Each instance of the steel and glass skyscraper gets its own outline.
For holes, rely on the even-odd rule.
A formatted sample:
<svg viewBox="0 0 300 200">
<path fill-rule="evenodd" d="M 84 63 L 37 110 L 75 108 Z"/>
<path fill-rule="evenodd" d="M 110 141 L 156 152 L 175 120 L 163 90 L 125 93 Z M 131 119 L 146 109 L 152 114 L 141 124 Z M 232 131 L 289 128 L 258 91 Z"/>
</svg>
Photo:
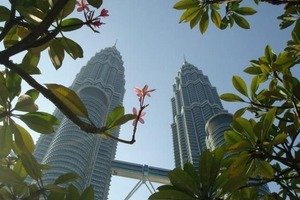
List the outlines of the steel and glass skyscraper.
<svg viewBox="0 0 300 200">
<path fill-rule="evenodd" d="M 69 172 L 76 172 L 80 178 L 73 184 L 81 191 L 89 185 L 93 186 L 95 193 L 95 199 L 107 199 L 111 176 L 111 164 L 115 156 L 117 142 L 113 140 L 100 138 L 101 137 L 86 133 L 82 131 L 62 114 L 59 110 L 55 110 L 54 114 L 60 121 L 60 125 L 55 129 L 55 133 L 50 135 L 42 135 L 37 142 L 36 147 L 35 155 L 40 162 L 51 165 L 51 170 L 45 171 L 44 180 L 45 183 L 52 182 L 60 175 Z M 122 105 L 125 90 L 124 85 L 125 85 L 124 70 L 122 58 L 118 50 L 113 46 L 102 50 L 89 60 L 87 64 L 81 70 L 77 75 L 73 83 L 70 88 L 76 92 L 82 100 L 87 108 L 91 119 L 95 125 L 100 126 L 104 125 L 107 114 L 115 107 Z M 115 130 L 112 134 L 117 137 L 119 134 L 119 130 Z"/>
<path fill-rule="evenodd" d="M 212 86 L 207 76 L 203 75 L 202 71 L 193 65 L 185 61 L 182 66 L 175 79 L 175 83 L 173 86 L 173 96 L 171 99 L 172 106 L 173 122 L 171 125 L 173 139 L 173 143 L 175 162 L 175 167 L 183 167 L 185 163 L 189 162 L 197 166 L 198 166 L 199 155 L 206 149 L 206 139 L 205 124 L 214 115 L 219 113 L 226 112 L 223 108 L 217 92 L 216 88 Z"/>
</svg>

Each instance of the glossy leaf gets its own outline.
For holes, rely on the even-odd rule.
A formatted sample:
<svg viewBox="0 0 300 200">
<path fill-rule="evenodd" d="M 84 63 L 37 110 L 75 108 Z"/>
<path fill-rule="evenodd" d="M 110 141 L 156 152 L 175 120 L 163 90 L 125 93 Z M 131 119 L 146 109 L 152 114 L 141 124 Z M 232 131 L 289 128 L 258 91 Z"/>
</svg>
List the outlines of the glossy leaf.
<svg viewBox="0 0 300 200">
<path fill-rule="evenodd" d="M 31 153 L 33 153 L 35 146 L 33 140 L 31 136 L 27 131 L 27 130 L 22 127 L 19 125 L 11 121 L 11 122 L 9 125 L 11 130 L 14 135 L 14 137 L 17 147 L 22 151 L 28 151 Z"/>
<path fill-rule="evenodd" d="M 237 91 L 238 91 L 242 94 L 246 96 L 248 96 L 247 88 L 246 84 L 242 78 L 238 76 L 233 76 L 232 81 L 233 85 Z"/>
<path fill-rule="evenodd" d="M 38 64 L 40 59 L 40 52 L 38 52 L 28 51 L 24 57 L 20 66 L 23 70 L 30 74 L 39 74 L 41 73 L 39 69 L 37 67 Z"/>
<path fill-rule="evenodd" d="M 135 119 L 136 117 L 135 115 L 131 114 L 126 114 L 122 116 L 117 120 L 115 122 L 111 128 L 119 126 L 124 124 L 131 120 Z"/>
<path fill-rule="evenodd" d="M 234 12 L 235 12 L 241 15 L 252 15 L 256 13 L 256 12 L 253 8 L 249 7 L 239 7 L 235 9 L 234 8 Z"/>
<path fill-rule="evenodd" d="M 258 76 L 254 76 L 251 82 L 250 90 L 250 94 L 252 98 L 253 99 L 254 99 L 256 92 L 259 86 L 259 78 Z"/>
<path fill-rule="evenodd" d="M 244 102 L 244 100 L 242 98 L 235 94 L 231 93 L 225 93 L 221 95 L 220 94 L 220 99 L 225 100 L 223 101 L 234 102 Z"/>
<path fill-rule="evenodd" d="M 276 135 L 274 139 L 272 140 L 271 144 L 274 145 L 280 144 L 286 142 L 287 139 L 285 139 L 289 136 L 285 133 L 281 133 L 277 135 Z"/>
<path fill-rule="evenodd" d="M 200 30 L 200 31 L 202 34 L 206 32 L 207 28 L 208 28 L 209 22 L 208 10 L 206 10 L 203 14 L 201 19 L 200 22 L 199 26 Z"/>
<path fill-rule="evenodd" d="M 192 194 L 196 194 L 200 191 L 199 190 L 196 183 L 194 181 L 192 177 L 187 173 L 181 169 L 176 168 L 169 172 L 168 176 L 170 180 L 172 185 L 182 191 L 184 191 L 188 194 L 192 196 L 194 195 Z"/>
<path fill-rule="evenodd" d="M 221 16 L 217 10 L 213 9 L 211 11 L 211 19 L 214 24 L 218 27 L 222 26 L 221 25 L 222 20 Z"/>
<path fill-rule="evenodd" d="M 66 183 L 71 182 L 77 179 L 78 179 L 79 176 L 75 173 L 69 172 L 70 173 L 63 174 L 58 177 L 55 181 L 54 184 L 57 184 L 55 185 Z"/>
<path fill-rule="evenodd" d="M 120 106 L 115 108 L 109 113 L 109 114 L 106 121 L 106 127 L 109 129 L 115 126 L 116 121 L 120 119 L 123 115 L 124 117 L 124 107 Z"/>
<path fill-rule="evenodd" d="M 258 75 L 262 73 L 261 69 L 259 68 L 261 67 L 256 67 L 250 66 L 252 67 L 249 67 L 245 69 L 244 68 L 244 72 L 245 72 L 252 75 Z"/>
<path fill-rule="evenodd" d="M 30 96 L 34 102 L 39 96 L 39 92 L 38 91 L 34 89 L 29 89 L 31 90 L 28 90 L 25 94 Z"/>
<path fill-rule="evenodd" d="M 94 199 L 94 191 L 92 186 L 90 186 L 86 188 L 81 195 L 79 199 L 80 200 L 89 200 Z"/>
<path fill-rule="evenodd" d="M 274 53 L 272 49 L 268 44 L 265 48 L 265 56 L 269 63 L 273 63 L 271 62 L 275 61 L 275 59 L 276 55 Z"/>
<path fill-rule="evenodd" d="M 8 48 L 14 45 L 19 41 L 19 36 L 18 38 L 17 32 L 18 30 L 16 26 L 13 26 L 5 36 L 3 42 L 5 48 Z"/>
<path fill-rule="evenodd" d="M 44 112 L 33 112 L 22 115 L 21 114 L 20 118 L 28 127 L 37 132 L 45 134 L 51 133 L 54 131 L 53 126 L 58 125 L 59 123 L 58 119 L 52 115 Z"/>
<path fill-rule="evenodd" d="M 77 43 L 70 39 L 65 37 L 64 37 L 60 39 L 61 43 L 64 48 L 64 49 L 73 59 L 82 58 L 83 56 L 83 51 L 80 45 L 77 44 Z"/>
<path fill-rule="evenodd" d="M 20 159 L 18 159 L 15 164 L 13 168 L 13 172 L 14 170 L 18 175 L 24 179 L 28 176 L 28 174 L 23 166 L 22 160 Z"/>
<path fill-rule="evenodd" d="M 178 1 L 178 2 L 174 4 L 173 8 L 179 10 L 188 9 L 193 7 L 197 7 L 198 6 L 198 2 L 193 0 L 182 0 Z"/>
<path fill-rule="evenodd" d="M 244 154 L 240 154 L 230 166 L 229 165 L 228 171 L 231 175 L 231 177 L 242 177 L 241 175 L 244 171 L 244 174 L 247 170 L 246 163 L 247 165 L 249 158 L 250 160 L 250 155 L 245 153 Z"/>
<path fill-rule="evenodd" d="M 96 8 L 98 8 L 102 5 L 103 1 L 104 0 L 87 0 L 87 2 L 91 5 Z"/>
<path fill-rule="evenodd" d="M 14 109 L 19 111 L 30 112 L 34 112 L 38 110 L 38 106 L 34 103 L 34 101 L 31 96 L 24 94 L 25 95 L 21 95 L 18 99 L 18 101 L 15 106 Z"/>
<path fill-rule="evenodd" d="M 41 179 L 42 175 L 41 169 L 39 164 L 35 158 L 30 152 L 24 151 L 23 151 L 21 155 L 21 158 L 23 166 L 26 171 L 30 177 L 31 177 L 35 180 Z"/>
<path fill-rule="evenodd" d="M 9 128 L 8 128 L 6 123 L 5 122 L 3 126 L 0 126 L 0 158 L 4 158 L 5 157 L 11 152 L 13 140 L 12 138 L 12 134 Z"/>
<path fill-rule="evenodd" d="M 242 17 L 237 14 L 233 13 L 232 16 L 232 17 L 238 26 L 242 27 L 240 28 L 249 29 L 250 27 L 250 26 L 246 19 Z"/>
<path fill-rule="evenodd" d="M 59 40 L 55 39 L 54 39 L 50 45 L 48 49 L 48 53 L 51 61 L 55 68 L 58 69 L 60 68 L 64 59 L 64 49 L 62 45 Z"/>
<path fill-rule="evenodd" d="M 264 117 L 263 120 L 263 131 L 264 133 L 262 141 L 263 141 L 266 135 L 267 133 L 268 135 L 269 131 L 271 128 L 275 119 L 276 115 L 276 111 L 277 109 L 275 108 L 271 108 L 273 109 L 270 109 Z"/>
<path fill-rule="evenodd" d="M 0 22 L 7 21 L 8 21 L 8 20 L 10 16 L 10 10 L 7 8 L 3 6 L 0 6 Z"/>
<path fill-rule="evenodd" d="M 63 20 L 61 24 L 62 30 L 62 31 L 67 32 L 69 31 L 73 31 L 82 27 L 84 23 L 83 22 L 81 19 L 75 18 L 68 18 L 70 19 Z"/>
<path fill-rule="evenodd" d="M 56 84 L 46 84 L 47 88 L 58 98 L 75 114 L 82 117 L 88 117 L 88 112 L 86 108 L 83 103 L 74 91 L 64 86 Z"/>
<path fill-rule="evenodd" d="M 273 66 L 274 70 L 277 70 L 282 72 L 283 71 L 286 69 L 287 69 L 295 64 L 296 59 L 295 57 L 291 57 L 288 52 L 285 51 L 285 52 L 279 54 L 277 60 L 275 61 Z"/>
<path fill-rule="evenodd" d="M 197 8 L 192 7 L 194 8 L 187 9 L 182 15 L 179 21 L 179 23 L 184 22 L 182 21 L 187 22 L 188 22 L 192 20 L 197 17 L 198 13 L 200 12 L 200 8 L 196 7 Z"/>
<path fill-rule="evenodd" d="M 43 11 L 33 6 L 17 6 L 16 8 L 22 17 L 23 17 L 31 23 L 35 25 L 37 25 L 41 23 L 47 14 L 43 12 Z"/>
<path fill-rule="evenodd" d="M 239 109 L 234 113 L 233 117 L 234 119 L 240 117 L 245 113 L 248 108 L 249 107 L 244 107 Z"/>
<path fill-rule="evenodd" d="M 9 93 L 9 97 L 11 101 L 12 100 L 17 96 L 20 94 L 21 90 L 21 82 L 22 80 L 19 75 L 12 71 L 8 71 L 6 74 L 6 86 Z"/>
</svg>

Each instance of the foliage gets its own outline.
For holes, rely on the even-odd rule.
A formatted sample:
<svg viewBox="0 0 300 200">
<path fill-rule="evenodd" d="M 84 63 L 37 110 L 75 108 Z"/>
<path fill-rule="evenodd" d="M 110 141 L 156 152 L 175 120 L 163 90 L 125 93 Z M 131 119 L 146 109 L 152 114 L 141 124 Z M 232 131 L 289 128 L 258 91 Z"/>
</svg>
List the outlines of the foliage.
<svg viewBox="0 0 300 200">
<path fill-rule="evenodd" d="M 254 9 L 248 6 L 243 6 L 240 4 L 246 2 L 249 4 L 250 1 L 236 0 L 227 0 L 223 1 L 219 0 L 179 0 L 174 6 L 175 9 L 184 11 L 178 23 L 187 22 L 190 24 L 190 28 L 193 28 L 198 25 L 201 33 L 205 33 L 209 25 L 209 18 L 214 25 L 218 28 L 222 30 L 233 27 L 235 24 L 244 29 L 249 29 L 250 25 L 244 16 L 254 15 L 256 12 Z M 296 0 L 253 0 L 254 3 L 257 4 L 264 2 L 277 5 L 282 5 L 286 4 L 286 8 L 284 14 L 278 17 L 283 22 L 280 24 L 280 28 L 285 28 L 291 25 L 298 19 L 299 15 L 297 8 L 300 2 Z M 224 10 L 220 10 L 220 6 L 224 6 Z"/>
<path fill-rule="evenodd" d="M 285 28 L 293 24 L 295 25 L 292 31 L 292 39 L 287 42 L 287 46 L 282 53 L 276 54 L 268 44 L 265 48 L 264 55 L 255 60 L 250 60 L 250 66 L 243 71 L 253 77 L 249 85 L 239 76 L 233 76 L 232 83 L 239 94 L 227 93 L 220 95 L 221 99 L 230 102 L 239 102 L 247 105 L 236 111 L 230 129 L 224 133 L 225 145 L 225 157 L 220 159 L 220 165 L 215 163 L 215 151 L 201 153 L 199 163 L 199 174 L 191 164 L 186 164 L 184 170 L 176 169 L 170 172 L 169 177 L 172 185 L 159 187 L 158 192 L 150 196 L 150 199 L 181 199 L 182 196 L 187 199 L 257 199 L 259 186 L 273 182 L 280 186 L 278 193 L 265 194 L 264 199 L 300 199 L 300 141 L 299 137 L 300 129 L 300 82 L 297 76 L 300 54 L 299 42 L 300 38 L 300 21 L 299 17 L 300 9 L 300 1 L 270 1 L 256 0 L 254 3 L 265 2 L 277 5 L 286 3 L 284 14 L 278 17 L 281 21 L 280 28 Z M 234 22 L 242 28 L 249 28 L 245 20 L 239 16 L 240 23 L 234 15 L 240 15 L 255 14 L 254 9 L 247 7 L 240 7 L 241 1 L 221 1 L 181 0 L 174 5 L 174 9 L 186 9 L 179 21 L 189 22 L 192 28 L 199 22 L 200 30 L 203 34 L 208 26 L 208 11 L 211 11 L 211 20 L 221 29 L 226 28 L 228 24 L 232 26 Z M 224 18 L 219 22 L 221 18 L 217 11 L 222 3 L 226 4 L 226 12 Z M 254 114 L 254 118 L 247 119 L 243 117 L 246 111 Z M 212 172 L 217 176 L 212 176 Z M 207 171 L 203 172 L 204 167 Z"/>
<path fill-rule="evenodd" d="M 50 134 L 59 123 L 57 118 L 51 114 L 39 111 L 38 105 L 35 103 L 40 93 L 48 99 L 67 117 L 84 131 L 100 136 L 104 135 L 109 138 L 129 144 L 134 144 L 137 123 L 135 123 L 131 140 L 125 140 L 114 137 L 110 131 L 132 120 L 140 121 L 142 110 L 148 106 L 140 103 L 139 114 L 125 114 L 123 107 L 115 108 L 108 116 L 105 127 L 96 127 L 89 118 L 88 110 L 75 92 L 64 86 L 53 83 L 42 85 L 31 76 L 40 74 L 39 63 L 42 54 L 47 49 L 52 65 L 58 70 L 62 65 L 66 54 L 75 59 L 83 57 L 83 51 L 80 45 L 65 35 L 67 32 L 74 31 L 86 26 L 97 32 L 99 27 L 103 25 L 102 19 L 109 16 L 106 8 L 99 11 L 90 8 L 99 9 L 102 4 L 102 0 L 92 0 L 76 2 L 76 0 L 45 0 L 41 1 L 29 0 L 10 0 L 10 8 L 0 5 L 0 40 L 5 48 L 0 53 L 0 64 L 4 67 L 0 73 L 0 199 L 37 199 L 41 197 L 45 199 L 93 199 L 94 195 L 92 187 L 87 187 L 81 195 L 78 190 L 72 183 L 78 176 L 72 173 L 64 174 L 57 178 L 54 183 L 44 185 L 42 178 L 43 170 L 47 170 L 50 166 L 39 164 L 33 155 L 34 144 L 28 128 L 42 134 Z M 22 89 L 23 81 L 27 82 L 32 88 L 23 94 Z M 83 12 L 84 20 L 71 16 L 75 12 Z M 24 56 L 20 62 L 11 61 L 15 55 Z M 19 124 L 21 120 L 27 127 Z"/>
</svg>

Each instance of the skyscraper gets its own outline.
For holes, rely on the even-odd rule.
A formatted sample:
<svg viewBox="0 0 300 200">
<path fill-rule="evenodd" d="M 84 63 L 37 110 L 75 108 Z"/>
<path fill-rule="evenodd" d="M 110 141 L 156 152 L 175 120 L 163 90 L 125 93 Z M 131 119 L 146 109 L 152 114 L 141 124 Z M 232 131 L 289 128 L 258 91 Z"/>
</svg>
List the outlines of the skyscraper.
<svg viewBox="0 0 300 200">
<path fill-rule="evenodd" d="M 189 162 L 198 167 L 198 163 L 199 156 L 206 148 L 206 139 L 205 124 L 214 115 L 219 113 L 226 112 L 223 108 L 217 92 L 216 88 L 212 86 L 207 76 L 203 75 L 202 71 L 193 65 L 185 61 L 182 66 L 175 79 L 175 83 L 173 86 L 173 96 L 171 99 L 172 106 L 173 122 L 171 125 L 173 139 L 173 143 L 175 162 L 175 166 L 182 168 L 185 163 Z"/>
<path fill-rule="evenodd" d="M 78 174 L 80 178 L 73 184 L 81 191 L 89 185 L 93 186 L 95 193 L 95 199 L 107 199 L 111 176 L 111 163 L 115 156 L 117 142 L 113 140 L 100 138 L 101 137 L 86 133 L 82 131 L 62 114 L 59 110 L 55 110 L 54 114 L 60 121 L 60 125 L 55 129 L 55 133 L 50 135 L 42 135 L 37 142 L 35 155 L 40 162 L 51 165 L 51 170 L 45 171 L 44 180 L 45 183 L 52 182 L 60 175 L 69 172 L 74 172 Z M 103 49 L 93 57 L 88 62 L 77 75 L 73 83 L 70 88 L 76 92 L 84 103 L 88 110 L 90 118 L 96 126 L 103 126 L 107 115 L 113 108 L 122 105 L 125 89 L 124 69 L 122 58 L 115 46 L 113 47 Z M 119 134 L 119 130 L 115 130 L 112 134 L 117 137 Z"/>
</svg>

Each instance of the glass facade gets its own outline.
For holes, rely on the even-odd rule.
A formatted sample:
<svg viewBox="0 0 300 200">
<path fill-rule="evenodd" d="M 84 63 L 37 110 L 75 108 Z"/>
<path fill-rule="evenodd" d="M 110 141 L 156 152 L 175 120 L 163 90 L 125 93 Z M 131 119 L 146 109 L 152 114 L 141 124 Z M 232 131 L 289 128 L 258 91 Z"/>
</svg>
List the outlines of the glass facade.
<svg viewBox="0 0 300 200">
<path fill-rule="evenodd" d="M 115 156 L 117 142 L 113 140 L 100 138 L 101 137 L 86 133 L 82 131 L 62 114 L 59 110 L 55 110 L 54 114 L 60 121 L 60 125 L 55 128 L 55 134 L 43 135 L 37 141 L 35 153 L 37 160 L 44 164 L 49 164 L 52 169 L 44 171 L 44 183 L 46 184 L 54 181 L 58 176 L 67 172 L 75 172 L 81 177 L 73 183 L 81 191 L 91 184 L 94 188 L 95 194 L 95 199 L 107 199 L 110 184 L 111 174 L 111 164 Z M 125 89 L 124 87 L 125 83 L 124 70 L 122 58 L 118 50 L 114 46 L 102 50 L 93 57 L 88 62 L 80 71 L 77 75 L 70 88 L 76 92 L 84 103 L 88 110 L 90 118 L 96 126 L 103 126 L 107 115 L 113 108 L 122 105 Z M 115 130 L 112 134 L 119 136 L 119 130 Z"/>
</svg>

